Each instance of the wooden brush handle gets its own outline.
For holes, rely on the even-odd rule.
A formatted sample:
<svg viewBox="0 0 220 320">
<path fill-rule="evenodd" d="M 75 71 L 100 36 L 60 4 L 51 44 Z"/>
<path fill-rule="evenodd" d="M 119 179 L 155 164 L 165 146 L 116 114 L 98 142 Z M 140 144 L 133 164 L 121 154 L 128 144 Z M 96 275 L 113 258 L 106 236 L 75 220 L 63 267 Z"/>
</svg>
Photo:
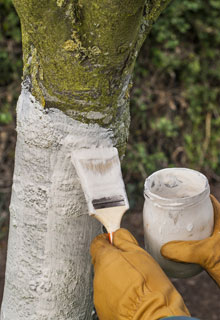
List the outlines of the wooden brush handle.
<svg viewBox="0 0 220 320">
<path fill-rule="evenodd" d="M 108 234 L 109 241 L 112 245 L 113 243 L 113 232 L 111 232 L 109 233 Z"/>
</svg>

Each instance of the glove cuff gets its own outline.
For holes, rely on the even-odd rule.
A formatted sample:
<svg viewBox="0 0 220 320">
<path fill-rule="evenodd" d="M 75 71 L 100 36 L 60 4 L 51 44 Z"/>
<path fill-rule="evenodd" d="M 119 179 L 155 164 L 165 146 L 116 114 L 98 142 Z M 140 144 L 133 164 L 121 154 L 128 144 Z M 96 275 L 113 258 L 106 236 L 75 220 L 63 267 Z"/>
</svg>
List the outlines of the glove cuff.
<svg viewBox="0 0 220 320">
<path fill-rule="evenodd" d="M 173 317 L 163 318 L 159 320 L 170 320 L 168 319 L 173 320 L 200 320 L 198 318 L 194 318 L 185 316 L 175 316 Z"/>
<path fill-rule="evenodd" d="M 158 292 L 152 293 L 147 292 L 146 295 L 142 296 L 136 305 L 135 311 L 130 319 L 135 320 L 139 320 L 150 319 L 154 320 L 161 319 L 165 317 L 170 317 L 174 319 L 175 319 L 175 315 L 178 315 L 186 317 L 188 320 L 187 316 L 190 316 L 187 309 L 184 304 L 180 302 L 177 296 L 175 297 L 175 301 L 174 306 L 171 302 L 171 305 L 167 305 L 167 301 L 166 300 L 162 294 Z"/>
</svg>

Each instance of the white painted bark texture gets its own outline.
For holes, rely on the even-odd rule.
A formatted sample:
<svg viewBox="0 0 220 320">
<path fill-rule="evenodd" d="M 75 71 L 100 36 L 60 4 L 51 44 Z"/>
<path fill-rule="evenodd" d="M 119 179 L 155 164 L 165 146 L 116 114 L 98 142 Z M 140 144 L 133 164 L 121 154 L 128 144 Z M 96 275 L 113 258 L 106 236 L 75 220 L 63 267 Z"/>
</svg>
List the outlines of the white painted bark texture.
<svg viewBox="0 0 220 320">
<path fill-rule="evenodd" d="M 92 305 L 91 261 L 89 252 L 90 242 L 100 231 L 100 224 L 87 214 L 87 207 L 81 187 L 74 168 L 71 162 L 71 152 L 76 148 L 95 146 L 112 146 L 112 132 L 97 125 L 86 125 L 72 119 L 57 109 L 44 110 L 31 94 L 23 89 L 17 105 L 17 140 L 13 188 L 10 209 L 11 215 L 5 287 L 0 320 L 82 320 L 91 319 Z"/>
</svg>

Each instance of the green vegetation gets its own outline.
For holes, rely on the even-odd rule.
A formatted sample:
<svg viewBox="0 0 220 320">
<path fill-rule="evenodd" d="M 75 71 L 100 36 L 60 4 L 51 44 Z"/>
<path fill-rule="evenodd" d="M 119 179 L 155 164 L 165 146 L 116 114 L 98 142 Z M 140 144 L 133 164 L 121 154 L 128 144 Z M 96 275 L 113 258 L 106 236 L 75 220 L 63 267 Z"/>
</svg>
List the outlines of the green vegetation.
<svg viewBox="0 0 220 320">
<path fill-rule="evenodd" d="M 21 35 L 20 28 L 19 19 L 15 11 L 11 0 L 0 0 L 0 125 L 8 124 L 12 123 L 15 111 L 15 107 L 17 98 L 20 90 L 20 82 L 22 71 L 21 48 Z"/>
<path fill-rule="evenodd" d="M 19 94 L 22 70 L 21 49 L 21 36 L 19 20 L 12 4 L 12 0 L 0 0 L 0 240 L 6 237 L 8 229 L 8 207 L 10 199 L 10 188 L 12 172 L 13 168 L 14 148 L 15 135 L 13 131 L 14 123 L 16 102 Z"/>
<path fill-rule="evenodd" d="M 132 207 L 138 202 L 141 203 L 144 179 L 152 172 L 161 168 L 171 166 L 179 166 L 190 167 L 204 172 L 210 177 L 214 178 L 220 175 L 220 111 L 219 107 L 220 95 L 220 4 L 219 0 L 181 0 L 173 0 L 154 26 L 149 37 L 143 46 L 135 68 L 134 85 L 131 97 L 131 124 L 129 141 L 125 160 L 123 164 L 123 171 Z M 20 88 L 20 83 L 22 65 L 20 43 L 21 39 L 19 21 L 10 0 L 0 0 L 0 106 L 0 125 L 10 123 L 13 119 L 15 104 Z M 61 6 L 64 1 L 57 1 Z"/>
<path fill-rule="evenodd" d="M 146 177 L 152 172 L 161 168 L 172 166 L 180 166 L 193 168 L 202 171 L 210 178 L 216 178 L 220 173 L 220 58 L 220 2 L 216 0 L 207 1 L 203 0 L 174 0 L 164 12 L 152 29 L 150 36 L 146 41 L 142 50 L 135 68 L 134 83 L 131 105 L 131 124 L 129 142 L 123 167 L 131 205 L 135 204 L 139 199 L 142 204 L 143 183 Z"/>
</svg>

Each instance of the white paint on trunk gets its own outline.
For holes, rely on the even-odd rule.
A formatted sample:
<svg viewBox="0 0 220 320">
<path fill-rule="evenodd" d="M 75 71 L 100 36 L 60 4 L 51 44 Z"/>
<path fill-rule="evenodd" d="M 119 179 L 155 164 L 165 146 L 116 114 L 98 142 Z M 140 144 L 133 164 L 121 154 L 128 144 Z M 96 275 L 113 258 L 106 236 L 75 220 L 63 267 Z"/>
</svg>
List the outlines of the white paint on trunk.
<svg viewBox="0 0 220 320">
<path fill-rule="evenodd" d="M 29 92 L 23 90 L 20 96 L 17 107 L 17 129 L 18 133 L 15 160 L 14 178 L 10 210 L 11 214 L 5 287 L 0 320 L 80 320 L 91 319 L 92 302 L 91 283 L 91 266 L 89 250 L 91 240 L 100 232 L 100 224 L 87 214 L 88 210 L 81 187 L 71 160 L 71 152 L 75 149 L 86 147 L 112 146 L 113 135 L 111 130 L 101 128 L 97 125 L 87 125 L 74 120 L 57 109 L 44 110 Z"/>
</svg>

